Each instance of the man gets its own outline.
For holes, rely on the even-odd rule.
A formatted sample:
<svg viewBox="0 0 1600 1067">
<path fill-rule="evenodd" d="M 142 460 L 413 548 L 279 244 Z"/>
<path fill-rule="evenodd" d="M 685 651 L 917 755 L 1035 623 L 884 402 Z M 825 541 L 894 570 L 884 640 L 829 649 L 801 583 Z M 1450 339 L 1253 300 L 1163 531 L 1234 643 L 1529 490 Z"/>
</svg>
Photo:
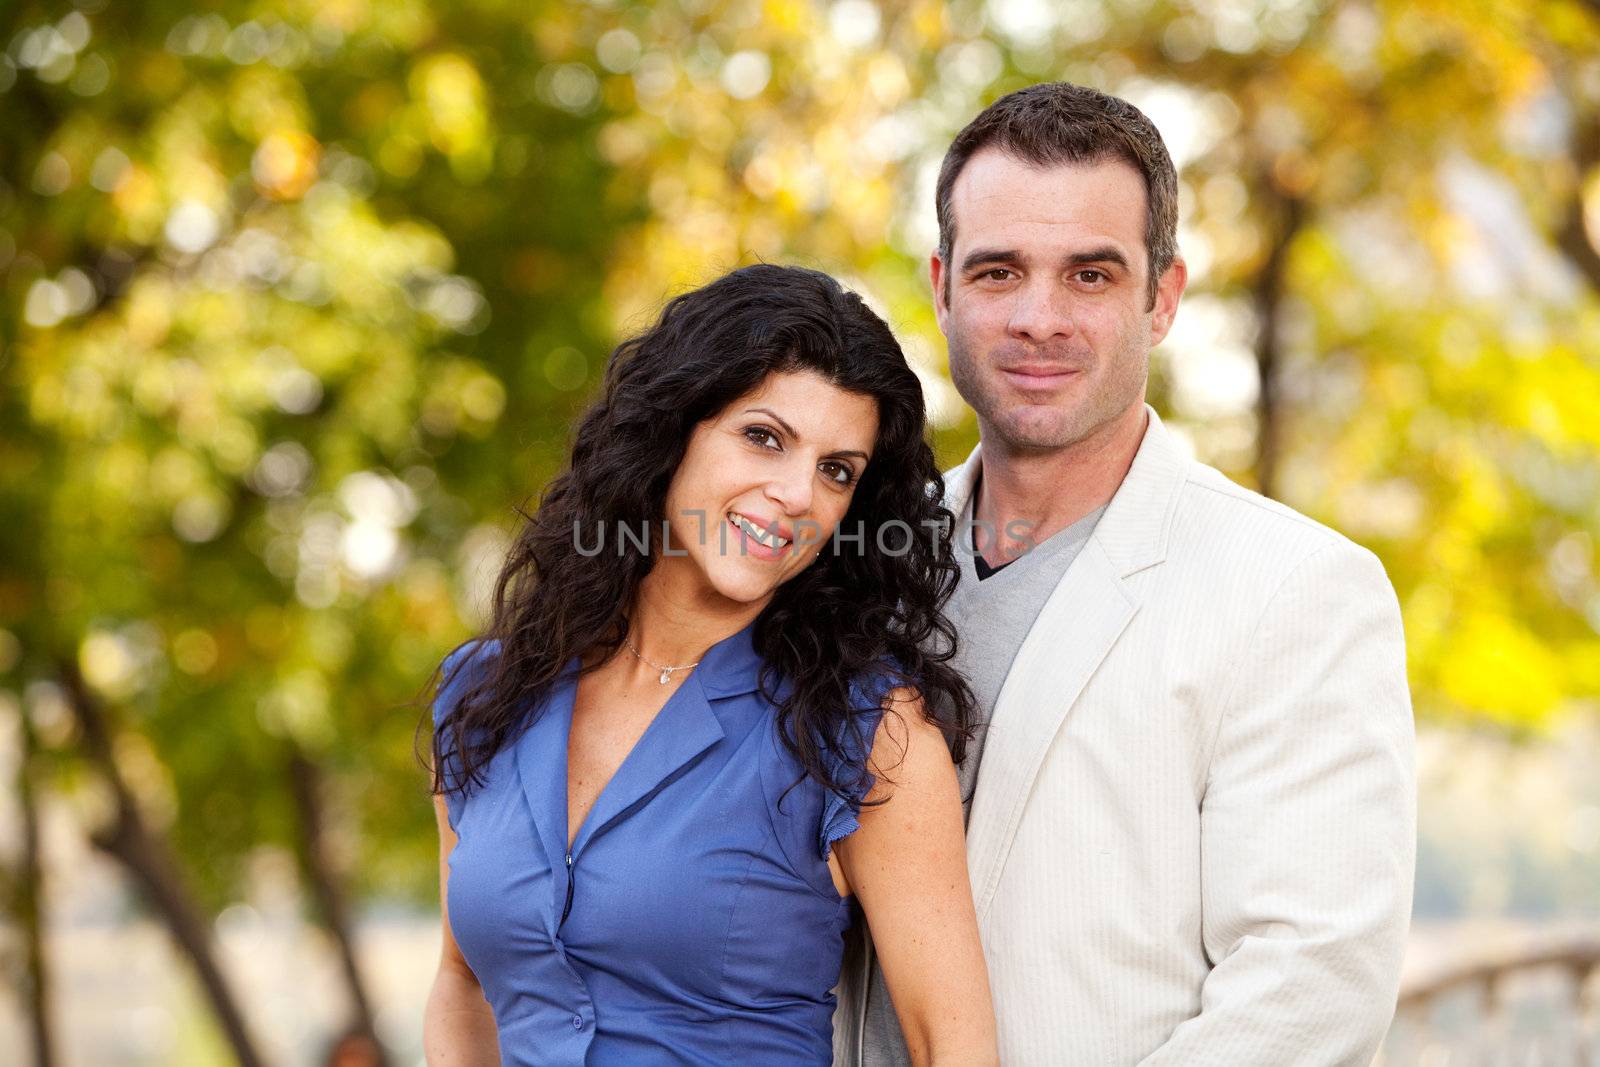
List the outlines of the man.
<svg viewBox="0 0 1600 1067">
<path fill-rule="evenodd" d="M 1391 1018 L 1410 907 L 1415 829 L 1413 734 L 1398 603 L 1378 560 L 1346 538 L 1191 461 L 1144 401 L 1149 350 L 1168 334 L 1187 276 L 1176 248 L 1176 174 L 1157 130 L 1129 103 L 1079 86 L 1046 83 L 1002 97 L 955 138 L 938 181 L 939 248 L 930 263 L 937 318 L 948 342 L 952 380 L 978 415 L 982 443 L 946 480 L 964 570 L 950 609 L 962 639 L 959 660 L 991 721 L 962 772 L 972 794 L 967 853 L 1006 1063 L 1026 1065 L 1361 1065 L 1370 1062 Z M 888 988 L 869 961 L 841 985 L 839 1063 L 906 1064 Z"/>
</svg>

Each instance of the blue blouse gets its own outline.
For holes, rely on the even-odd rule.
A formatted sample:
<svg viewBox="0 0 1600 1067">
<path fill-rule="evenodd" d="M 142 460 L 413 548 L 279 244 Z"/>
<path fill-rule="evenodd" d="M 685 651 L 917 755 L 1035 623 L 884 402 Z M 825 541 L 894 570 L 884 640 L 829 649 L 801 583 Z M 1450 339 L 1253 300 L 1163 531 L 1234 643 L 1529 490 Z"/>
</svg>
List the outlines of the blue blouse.
<svg viewBox="0 0 1600 1067">
<path fill-rule="evenodd" d="M 752 625 L 713 646 L 665 704 L 599 796 L 567 850 L 567 744 L 577 683 L 576 658 L 550 691 L 532 725 L 491 759 L 483 786 L 446 797 L 449 820 L 459 839 L 449 858 L 447 921 L 495 1013 L 503 1063 L 545 1065 L 830 1064 L 831 1019 L 850 909 L 833 884 L 826 859 L 832 843 L 856 829 L 859 801 L 873 781 L 860 768 L 891 682 L 887 674 L 853 688 L 863 742 L 846 746 L 854 766 L 839 768 L 860 787 L 846 800 L 809 778 L 780 742 L 772 704 L 759 693 L 760 658 L 751 645 Z M 434 702 L 436 725 L 460 697 L 493 645 L 475 642 L 451 657 L 474 657 Z"/>
</svg>

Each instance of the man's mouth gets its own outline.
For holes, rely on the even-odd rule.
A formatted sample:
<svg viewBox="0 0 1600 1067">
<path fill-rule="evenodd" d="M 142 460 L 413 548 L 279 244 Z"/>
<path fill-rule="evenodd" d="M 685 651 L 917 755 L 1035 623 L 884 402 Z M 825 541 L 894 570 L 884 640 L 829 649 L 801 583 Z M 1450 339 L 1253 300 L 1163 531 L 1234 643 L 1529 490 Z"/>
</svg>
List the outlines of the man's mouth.
<svg viewBox="0 0 1600 1067">
<path fill-rule="evenodd" d="M 1041 367 L 1037 366 L 1003 367 L 1001 373 L 1012 388 L 1024 393 L 1051 391 L 1061 388 L 1083 373 L 1082 369 L 1068 366 Z"/>
<path fill-rule="evenodd" d="M 1021 365 L 1001 368 L 1004 373 L 1024 378 L 1031 378 L 1043 380 L 1051 380 L 1075 374 L 1082 373 L 1082 368 L 1063 365 Z"/>
</svg>

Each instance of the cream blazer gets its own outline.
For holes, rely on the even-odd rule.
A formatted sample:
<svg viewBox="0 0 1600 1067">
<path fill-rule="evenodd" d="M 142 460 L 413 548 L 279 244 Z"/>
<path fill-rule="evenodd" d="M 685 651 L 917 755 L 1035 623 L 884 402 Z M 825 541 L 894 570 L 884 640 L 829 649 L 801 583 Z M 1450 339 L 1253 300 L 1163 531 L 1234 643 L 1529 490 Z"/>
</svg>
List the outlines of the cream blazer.
<svg viewBox="0 0 1600 1067">
<path fill-rule="evenodd" d="M 994 710 L 967 828 L 970 875 L 996 1008 L 1002 1061 L 1012 1065 L 1277 1067 L 1369 1064 L 1392 1017 L 1410 912 L 1415 848 L 1414 738 L 1400 614 L 1393 590 L 1377 557 L 1338 534 L 1188 458 L 1151 409 L 1148 429 L 1128 474 L 1082 552 L 1063 576 L 1012 663 Z M 837 1064 L 858 1063 L 864 969 L 852 967 L 842 980 L 835 1034 Z M 946 506 L 958 515 L 972 490 L 980 449 L 947 476 Z"/>
</svg>

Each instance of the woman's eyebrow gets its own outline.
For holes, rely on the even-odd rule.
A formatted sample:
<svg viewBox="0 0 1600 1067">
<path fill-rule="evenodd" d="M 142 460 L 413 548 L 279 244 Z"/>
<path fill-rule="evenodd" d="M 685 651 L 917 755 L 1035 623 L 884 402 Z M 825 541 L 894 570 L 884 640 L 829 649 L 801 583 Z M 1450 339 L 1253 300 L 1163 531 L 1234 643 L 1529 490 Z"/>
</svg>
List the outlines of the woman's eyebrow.
<svg viewBox="0 0 1600 1067">
<path fill-rule="evenodd" d="M 789 436 L 796 441 L 801 440 L 801 435 L 780 416 L 766 408 L 749 408 L 746 413 L 758 413 L 765 414 L 778 424 L 781 429 Z"/>
<path fill-rule="evenodd" d="M 798 442 L 802 439 L 801 435 L 780 416 L 768 408 L 755 407 L 746 409 L 746 414 L 755 413 L 764 414 L 773 420 L 792 439 Z M 866 452 L 851 449 L 828 453 L 832 457 L 856 457 L 867 463 L 870 458 Z"/>
</svg>

